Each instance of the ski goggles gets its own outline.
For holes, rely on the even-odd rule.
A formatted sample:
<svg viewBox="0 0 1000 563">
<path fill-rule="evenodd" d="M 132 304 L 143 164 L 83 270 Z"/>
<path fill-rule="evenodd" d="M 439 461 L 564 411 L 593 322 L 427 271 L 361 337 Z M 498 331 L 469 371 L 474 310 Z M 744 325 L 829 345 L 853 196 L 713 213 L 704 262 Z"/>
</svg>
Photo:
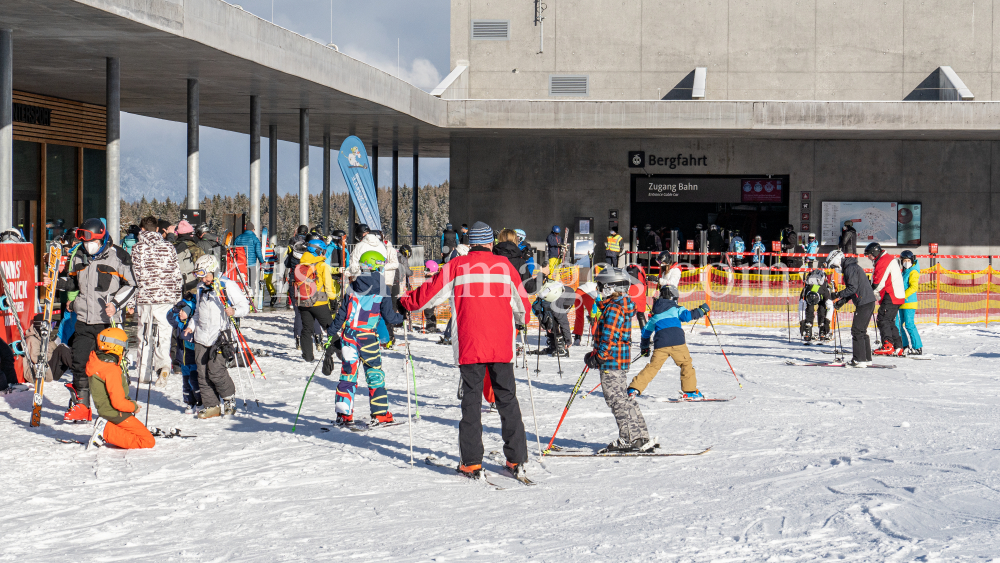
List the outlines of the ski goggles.
<svg viewBox="0 0 1000 563">
<path fill-rule="evenodd" d="M 193 271 L 194 275 L 198 278 L 203 278 L 207 276 L 208 274 L 213 273 L 203 268 L 200 268 Z"/>
<path fill-rule="evenodd" d="M 77 239 L 86 242 L 103 240 L 105 233 L 103 230 L 98 233 L 94 233 L 88 230 L 81 228 L 77 228 L 75 231 L 75 235 Z"/>
</svg>

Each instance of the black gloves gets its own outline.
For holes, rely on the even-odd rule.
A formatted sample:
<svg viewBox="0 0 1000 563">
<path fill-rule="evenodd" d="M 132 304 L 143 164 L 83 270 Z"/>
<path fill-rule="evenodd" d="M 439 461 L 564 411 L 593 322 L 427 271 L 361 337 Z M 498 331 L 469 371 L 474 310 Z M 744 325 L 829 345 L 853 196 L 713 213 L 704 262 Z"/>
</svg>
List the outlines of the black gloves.
<svg viewBox="0 0 1000 563">
<path fill-rule="evenodd" d="M 327 376 L 331 375 L 336 365 L 334 359 L 334 355 L 343 363 L 342 343 L 339 338 L 328 344 L 323 362 L 322 373 Z"/>
<path fill-rule="evenodd" d="M 602 362 L 598 355 L 596 350 L 592 350 L 592 351 L 585 355 L 584 359 L 587 366 L 592 369 L 599 369 Z"/>
<path fill-rule="evenodd" d="M 396 302 L 396 311 L 403 315 L 408 315 L 409 311 L 402 305 L 401 301 L 397 299 Z"/>
<path fill-rule="evenodd" d="M 516 323 L 516 328 L 517 332 L 526 332 L 526 327 L 525 325 L 520 323 Z"/>
<path fill-rule="evenodd" d="M 844 298 L 840 298 L 835 301 L 834 305 L 835 309 L 839 309 L 843 307 L 848 301 L 848 299 Z"/>
<path fill-rule="evenodd" d="M 646 357 L 650 355 L 650 349 L 646 347 L 640 349 L 640 357 Z"/>
</svg>

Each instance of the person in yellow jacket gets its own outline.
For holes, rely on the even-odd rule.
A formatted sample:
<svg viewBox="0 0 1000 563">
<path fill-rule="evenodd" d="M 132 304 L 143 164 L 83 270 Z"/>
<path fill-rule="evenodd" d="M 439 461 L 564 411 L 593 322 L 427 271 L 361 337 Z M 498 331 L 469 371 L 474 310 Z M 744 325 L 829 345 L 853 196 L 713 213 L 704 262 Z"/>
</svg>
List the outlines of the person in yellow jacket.
<svg viewBox="0 0 1000 563">
<path fill-rule="evenodd" d="M 293 274 L 293 283 L 295 287 L 296 303 L 300 313 L 302 322 L 301 349 L 303 359 L 309 362 L 314 361 L 313 342 L 314 321 L 318 321 L 324 331 L 334 322 L 330 306 L 331 301 L 335 301 L 339 295 L 338 285 L 334 283 L 332 268 L 325 263 L 326 245 L 322 239 L 315 239 L 306 242 L 306 251 L 303 255 Z"/>
<path fill-rule="evenodd" d="M 621 251 L 623 238 L 618 234 L 618 230 L 615 226 L 610 229 L 610 235 L 606 238 L 605 257 L 605 261 L 610 265 L 617 268 Z"/>
<path fill-rule="evenodd" d="M 895 321 L 902 341 L 903 348 L 909 348 L 907 355 L 922 355 L 922 341 L 915 322 L 915 315 L 918 305 L 918 297 L 920 269 L 916 258 L 910 250 L 904 250 L 900 255 L 899 259 L 902 271 L 904 294 L 905 302 L 901 305 Z"/>
<path fill-rule="evenodd" d="M 103 329 L 97 336 L 96 350 L 91 352 L 85 369 L 88 378 L 91 395 L 100 417 L 95 427 L 91 442 L 99 446 L 104 442 L 126 449 L 136 449 L 151 448 L 155 445 L 155 439 L 145 426 L 135 417 L 142 407 L 130 398 L 128 376 L 121 364 L 121 359 L 128 348 L 128 337 L 123 329 L 115 327 Z"/>
</svg>

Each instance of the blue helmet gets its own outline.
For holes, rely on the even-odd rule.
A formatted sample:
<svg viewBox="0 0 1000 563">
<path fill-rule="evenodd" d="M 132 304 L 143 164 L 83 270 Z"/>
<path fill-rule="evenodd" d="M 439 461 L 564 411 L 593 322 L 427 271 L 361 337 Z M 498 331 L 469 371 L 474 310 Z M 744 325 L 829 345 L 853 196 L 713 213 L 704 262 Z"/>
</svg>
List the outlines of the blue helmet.
<svg viewBox="0 0 1000 563">
<path fill-rule="evenodd" d="M 554 233 L 560 233 L 561 231 L 560 227 L 558 225 L 554 225 L 556 226 L 553 226 L 552 231 Z"/>
<path fill-rule="evenodd" d="M 324 255 L 326 253 L 327 247 L 326 243 L 321 239 L 315 239 L 308 242 L 306 246 L 307 250 L 311 253 L 316 256 Z"/>
<path fill-rule="evenodd" d="M 524 230 L 520 229 L 515 229 L 515 232 L 518 238 L 522 241 L 526 239 L 526 233 Z"/>
</svg>

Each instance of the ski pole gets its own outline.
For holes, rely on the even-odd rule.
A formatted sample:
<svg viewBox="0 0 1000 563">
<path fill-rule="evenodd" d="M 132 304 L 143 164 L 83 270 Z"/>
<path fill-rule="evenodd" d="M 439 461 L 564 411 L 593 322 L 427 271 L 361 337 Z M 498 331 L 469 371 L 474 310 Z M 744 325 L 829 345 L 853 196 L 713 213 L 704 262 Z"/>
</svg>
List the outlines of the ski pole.
<svg viewBox="0 0 1000 563">
<path fill-rule="evenodd" d="M 585 366 L 572 391 L 555 430 L 543 454 L 551 451 L 555 438 L 567 414 L 569 409 L 577 394 L 589 370 L 589 366 Z"/>
<path fill-rule="evenodd" d="M 536 365 L 535 372 L 536 374 L 540 373 L 539 365 L 540 359 L 541 330 L 541 318 L 538 318 L 539 327 L 538 328 L 538 332 L 536 352 Z"/>
<path fill-rule="evenodd" d="M 721 350 L 724 357 L 739 385 L 740 389 L 742 389 L 742 385 L 739 379 L 731 365 L 725 352 L 720 339 L 712 321 L 709 315 L 705 315 L 709 322 L 720 346 L 720 350 Z"/>
<path fill-rule="evenodd" d="M 788 343 L 791 344 L 791 336 L 790 313 L 790 302 L 786 300 L 786 315 L 788 331 Z M 810 319 L 810 323 L 812 322 Z"/>
<path fill-rule="evenodd" d="M 150 348 L 149 353 L 149 369 L 148 378 L 147 397 L 146 412 L 144 425 L 148 427 L 149 408 L 152 382 L 152 366 L 154 350 Z M 151 327 L 151 338 L 154 342 L 154 347 L 158 338 L 158 323 L 153 323 Z M 146 348 L 149 347 L 147 342 Z M 137 392 L 137 400 L 138 398 L 138 390 Z"/>
<path fill-rule="evenodd" d="M 409 431 L 410 445 L 410 458 L 411 468 L 414 467 L 413 440 L 413 428 L 410 407 L 409 379 L 405 377 L 405 361 L 404 363 L 404 380 L 406 381 L 407 391 L 407 414 Z M 410 352 L 408 340 L 408 331 L 404 322 L 404 340 L 406 344 L 407 352 L 407 357 L 414 374 L 414 393 L 415 391 L 415 370 Z"/>
<path fill-rule="evenodd" d="M 293 425 L 292 432 L 296 432 L 297 421 L 301 412 L 307 389 L 320 365 L 325 360 L 325 348 L 329 346 L 333 337 L 329 336 L 324 347 L 324 358 L 320 359 L 315 365 L 303 391 L 303 392 Z"/>
<path fill-rule="evenodd" d="M 560 336 L 554 334 L 554 339 L 555 337 L 557 343 L 556 346 L 556 351 L 557 365 L 558 373 L 561 379 L 563 376 L 563 372 L 561 368 L 561 355 L 558 344 L 560 340 Z M 567 344 L 563 338 L 564 346 L 564 350 Z"/>
<path fill-rule="evenodd" d="M 539 453 L 539 458 L 543 457 L 543 453 L 540 444 L 540 440 L 534 401 L 533 398 L 533 390 L 525 355 L 525 360 L 524 365 L 529 388 L 529 396 L 531 405 L 537 445 Z M 518 332 L 522 339 L 522 343 L 526 348 L 526 342 L 525 332 Z"/>
<path fill-rule="evenodd" d="M 586 398 L 595 391 L 603 384 L 599 383 L 585 395 L 581 397 L 581 399 L 585 399 Z"/>
</svg>

